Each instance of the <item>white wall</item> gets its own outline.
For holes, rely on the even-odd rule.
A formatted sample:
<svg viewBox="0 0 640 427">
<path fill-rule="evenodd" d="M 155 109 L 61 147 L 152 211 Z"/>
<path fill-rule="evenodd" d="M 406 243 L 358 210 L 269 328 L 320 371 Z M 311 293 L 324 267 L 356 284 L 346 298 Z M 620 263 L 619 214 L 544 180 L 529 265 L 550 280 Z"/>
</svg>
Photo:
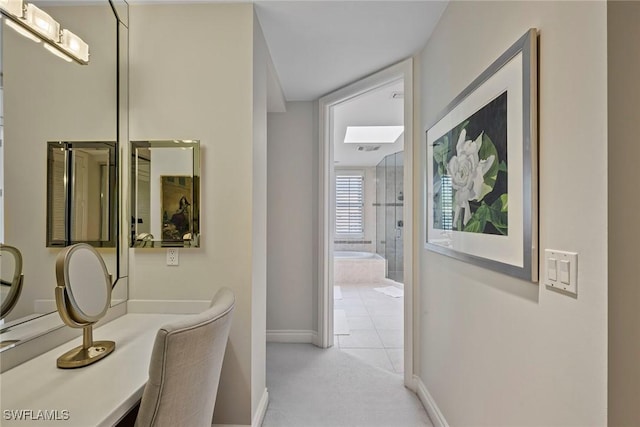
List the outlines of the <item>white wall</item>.
<svg viewBox="0 0 640 427">
<path fill-rule="evenodd" d="M 640 264 L 638 260 L 638 243 L 640 239 L 640 229 L 636 226 L 640 204 L 635 188 L 640 181 L 640 169 L 636 164 L 640 156 L 637 123 L 640 113 L 640 86 L 638 79 L 640 72 L 640 25 L 640 2 L 608 1 L 607 6 L 608 32 L 608 103 L 609 135 L 608 139 L 609 231 L 609 335 L 608 426 L 640 426 L 640 365 L 637 360 L 640 353 Z"/>
<path fill-rule="evenodd" d="M 441 110 L 460 92 L 531 26 L 540 30 L 539 125 L 540 247 L 579 252 L 578 295 L 575 299 L 534 284 L 477 267 L 423 249 L 420 237 L 416 249 L 419 261 L 419 305 L 416 315 L 420 325 L 418 374 L 450 425 L 523 426 L 602 426 L 607 424 L 607 56 L 606 4 L 602 2 L 451 2 L 427 45 L 416 62 L 421 103 L 416 138 L 416 202 L 420 236 L 424 236 L 424 132 Z"/>
<path fill-rule="evenodd" d="M 165 251 L 161 249 L 132 249 L 130 259 L 130 300 L 209 300 L 221 286 L 229 286 L 236 294 L 236 308 L 219 388 L 214 424 L 251 424 L 256 393 L 264 393 L 263 364 L 264 320 L 264 269 L 260 258 L 264 256 L 264 190 L 259 180 L 265 175 L 262 106 L 253 102 L 262 102 L 264 89 L 257 78 L 254 86 L 254 13 L 252 4 L 186 4 L 182 5 L 138 5 L 130 7 L 130 136 L 132 140 L 175 139 L 196 139 L 201 141 L 201 247 L 180 250 L 180 266 L 170 267 L 165 266 Z"/>
<path fill-rule="evenodd" d="M 317 124 L 315 102 L 288 102 L 284 113 L 269 113 L 268 118 L 268 184 L 267 295 L 267 331 L 293 331 L 304 333 L 317 328 L 317 257 L 318 167 Z"/>
</svg>

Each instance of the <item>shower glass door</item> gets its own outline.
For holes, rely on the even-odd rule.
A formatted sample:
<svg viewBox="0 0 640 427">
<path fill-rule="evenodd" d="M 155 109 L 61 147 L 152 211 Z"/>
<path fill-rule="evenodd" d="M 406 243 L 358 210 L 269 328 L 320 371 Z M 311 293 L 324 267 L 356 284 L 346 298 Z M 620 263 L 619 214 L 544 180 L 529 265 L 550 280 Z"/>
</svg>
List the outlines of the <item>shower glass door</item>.
<svg viewBox="0 0 640 427">
<path fill-rule="evenodd" d="M 403 192 L 404 178 L 403 151 L 387 156 L 376 166 L 376 174 L 376 252 L 387 260 L 387 278 L 402 283 L 404 258 L 403 247 L 403 232 L 404 228 L 403 211 L 404 196 Z"/>
</svg>

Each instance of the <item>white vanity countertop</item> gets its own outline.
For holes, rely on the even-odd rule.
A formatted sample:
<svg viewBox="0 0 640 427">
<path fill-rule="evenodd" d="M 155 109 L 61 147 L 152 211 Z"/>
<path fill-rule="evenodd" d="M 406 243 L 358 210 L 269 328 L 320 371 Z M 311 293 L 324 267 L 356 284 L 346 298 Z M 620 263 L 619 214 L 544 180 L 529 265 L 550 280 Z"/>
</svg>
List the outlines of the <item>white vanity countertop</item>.
<svg viewBox="0 0 640 427">
<path fill-rule="evenodd" d="M 57 312 L 54 312 L 46 314 L 35 314 L 19 319 L 19 323 L 12 326 L 11 323 L 2 325 L 2 328 L 6 328 L 0 333 L 0 341 L 6 341 L 15 339 L 26 340 L 33 336 L 39 335 L 43 333 L 43 331 L 49 331 L 64 326 L 62 320 Z"/>
<path fill-rule="evenodd" d="M 86 427 L 93 426 L 111 426 L 130 410 L 140 398 L 148 377 L 148 368 L 154 340 L 159 326 L 188 315 L 164 314 L 126 314 L 94 330 L 93 337 L 95 341 L 106 340 L 115 341 L 116 347 L 113 353 L 95 364 L 75 369 L 60 369 L 56 367 L 56 359 L 65 352 L 82 343 L 82 339 L 78 338 L 26 362 L 0 375 L 0 425 L 5 426 L 53 425 Z M 22 421 L 14 420 L 19 415 L 24 416 Z"/>
</svg>

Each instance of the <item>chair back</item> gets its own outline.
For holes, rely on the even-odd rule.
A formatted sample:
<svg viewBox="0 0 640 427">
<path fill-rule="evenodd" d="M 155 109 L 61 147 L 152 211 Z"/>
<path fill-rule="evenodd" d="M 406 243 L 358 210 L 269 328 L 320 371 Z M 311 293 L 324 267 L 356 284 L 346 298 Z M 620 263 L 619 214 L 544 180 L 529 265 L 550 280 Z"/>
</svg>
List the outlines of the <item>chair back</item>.
<svg viewBox="0 0 640 427">
<path fill-rule="evenodd" d="M 139 427 L 182 426 L 211 426 L 221 370 L 231 324 L 231 319 L 235 301 L 233 292 L 223 287 L 214 297 L 210 308 L 200 314 L 162 326 L 157 334 L 152 352 L 149 370 L 149 379 L 145 387 L 135 425 Z"/>
</svg>

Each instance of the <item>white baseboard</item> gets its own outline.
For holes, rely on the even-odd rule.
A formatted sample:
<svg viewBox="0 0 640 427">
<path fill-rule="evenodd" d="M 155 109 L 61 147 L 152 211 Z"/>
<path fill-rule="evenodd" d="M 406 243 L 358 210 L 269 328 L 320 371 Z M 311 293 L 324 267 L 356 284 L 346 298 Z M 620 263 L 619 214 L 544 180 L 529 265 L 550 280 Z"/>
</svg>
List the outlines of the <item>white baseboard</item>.
<svg viewBox="0 0 640 427">
<path fill-rule="evenodd" d="M 242 425 L 220 424 L 212 424 L 212 427 L 259 427 L 262 425 L 267 409 L 269 401 L 268 396 L 268 390 L 265 388 L 262 396 L 259 403 L 251 425 Z"/>
<path fill-rule="evenodd" d="M 206 300 L 127 300 L 127 313 L 154 313 L 177 314 L 197 314 L 209 308 L 211 302 Z"/>
<path fill-rule="evenodd" d="M 267 342 L 288 343 L 313 343 L 317 334 L 315 331 L 307 330 L 266 330 L 266 338 Z"/>
<path fill-rule="evenodd" d="M 311 343 L 316 346 L 322 348 L 322 343 L 320 337 L 317 333 L 314 332 Z"/>
<path fill-rule="evenodd" d="M 256 407 L 256 412 L 252 421 L 252 427 L 259 427 L 262 425 L 267 409 L 269 401 L 268 392 L 267 388 L 265 388 L 257 408 Z"/>
<path fill-rule="evenodd" d="M 413 376 L 414 380 L 417 386 L 417 394 L 434 426 L 435 427 L 449 427 L 449 426 L 444 416 L 438 407 L 435 401 L 428 391 L 426 386 L 418 376 Z"/>
</svg>

